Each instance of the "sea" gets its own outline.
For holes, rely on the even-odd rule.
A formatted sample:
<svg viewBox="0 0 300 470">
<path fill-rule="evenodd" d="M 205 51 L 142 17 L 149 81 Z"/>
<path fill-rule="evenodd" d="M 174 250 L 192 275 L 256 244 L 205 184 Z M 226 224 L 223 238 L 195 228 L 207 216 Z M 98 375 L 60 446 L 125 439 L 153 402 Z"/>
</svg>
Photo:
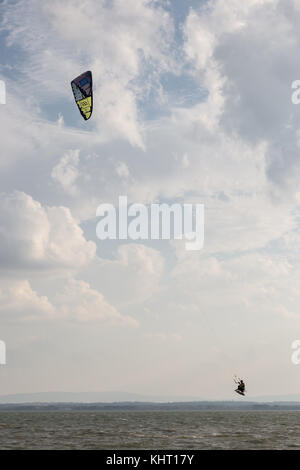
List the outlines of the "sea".
<svg viewBox="0 0 300 470">
<path fill-rule="evenodd" d="M 79 449 L 112 449 L 116 450 L 139 449 L 153 450 L 166 449 L 207 450 L 262 449 L 283 450 L 300 449 L 300 411 L 21 411 L 0 411 L 0 449 L 39 449 L 50 450 Z"/>
</svg>

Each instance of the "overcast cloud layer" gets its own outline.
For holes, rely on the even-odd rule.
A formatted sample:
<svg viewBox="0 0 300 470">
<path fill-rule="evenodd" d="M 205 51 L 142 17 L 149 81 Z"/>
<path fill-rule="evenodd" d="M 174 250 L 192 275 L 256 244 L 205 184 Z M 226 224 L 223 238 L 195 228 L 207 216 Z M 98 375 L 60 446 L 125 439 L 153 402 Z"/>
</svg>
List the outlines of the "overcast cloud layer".
<svg viewBox="0 0 300 470">
<path fill-rule="evenodd" d="M 300 175 L 299 150 L 300 107 L 292 103 L 292 81 L 300 79 L 300 3 L 296 0 L 214 0 L 206 1 L 127 0 L 4 1 L 0 4 L 1 26 L 0 79 L 6 81 L 6 105 L 0 105 L 1 148 L 0 171 L 0 337 L 7 345 L 8 364 L 2 369 L 1 393 L 49 391 L 95 391 L 116 390 L 146 394 L 220 399 L 232 397 L 232 375 L 239 374 L 247 380 L 249 395 L 298 393 L 300 385 L 299 369 L 291 363 L 291 342 L 300 337 L 300 237 L 299 233 Z M 184 241 L 100 241 L 96 236 L 96 209 L 100 203 L 118 204 L 119 195 L 127 195 L 129 203 L 188 202 L 205 204 L 205 241 L 202 251 L 186 251 Z M 86 70 L 92 70 L 94 83 L 94 109 L 92 119 L 84 123 L 75 106 L 69 81 Z"/>
</svg>

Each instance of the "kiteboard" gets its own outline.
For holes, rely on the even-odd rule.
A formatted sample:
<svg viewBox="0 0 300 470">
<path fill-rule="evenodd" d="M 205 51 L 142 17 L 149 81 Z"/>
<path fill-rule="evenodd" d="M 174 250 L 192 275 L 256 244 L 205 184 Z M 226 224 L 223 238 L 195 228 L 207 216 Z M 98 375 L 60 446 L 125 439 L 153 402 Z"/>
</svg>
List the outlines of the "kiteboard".
<svg viewBox="0 0 300 470">
<path fill-rule="evenodd" d="M 236 388 L 235 392 L 241 395 L 245 396 L 244 392 L 241 391 L 237 389 Z"/>
</svg>

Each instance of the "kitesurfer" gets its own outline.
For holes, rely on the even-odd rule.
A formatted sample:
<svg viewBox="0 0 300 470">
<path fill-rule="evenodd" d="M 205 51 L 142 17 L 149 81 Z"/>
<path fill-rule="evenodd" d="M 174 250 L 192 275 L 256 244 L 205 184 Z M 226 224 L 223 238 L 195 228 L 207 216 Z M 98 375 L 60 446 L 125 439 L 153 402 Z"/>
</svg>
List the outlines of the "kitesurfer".
<svg viewBox="0 0 300 470">
<path fill-rule="evenodd" d="M 237 379 L 239 380 L 235 380 L 234 378 L 235 383 L 239 384 L 238 385 L 237 389 L 235 391 L 238 393 L 244 394 L 245 390 L 245 384 L 243 380 L 239 378 Z"/>
</svg>

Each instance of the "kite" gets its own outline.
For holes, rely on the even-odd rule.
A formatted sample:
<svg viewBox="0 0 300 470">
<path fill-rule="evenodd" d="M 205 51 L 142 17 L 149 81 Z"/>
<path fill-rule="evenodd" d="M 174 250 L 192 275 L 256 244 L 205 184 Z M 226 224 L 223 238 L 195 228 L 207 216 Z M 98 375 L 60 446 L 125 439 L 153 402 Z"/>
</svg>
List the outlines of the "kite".
<svg viewBox="0 0 300 470">
<path fill-rule="evenodd" d="M 92 80 L 92 75 L 91 71 L 87 71 L 72 80 L 71 85 L 75 100 L 79 110 L 83 118 L 87 120 L 91 117 L 92 113 L 93 105 Z"/>
</svg>

